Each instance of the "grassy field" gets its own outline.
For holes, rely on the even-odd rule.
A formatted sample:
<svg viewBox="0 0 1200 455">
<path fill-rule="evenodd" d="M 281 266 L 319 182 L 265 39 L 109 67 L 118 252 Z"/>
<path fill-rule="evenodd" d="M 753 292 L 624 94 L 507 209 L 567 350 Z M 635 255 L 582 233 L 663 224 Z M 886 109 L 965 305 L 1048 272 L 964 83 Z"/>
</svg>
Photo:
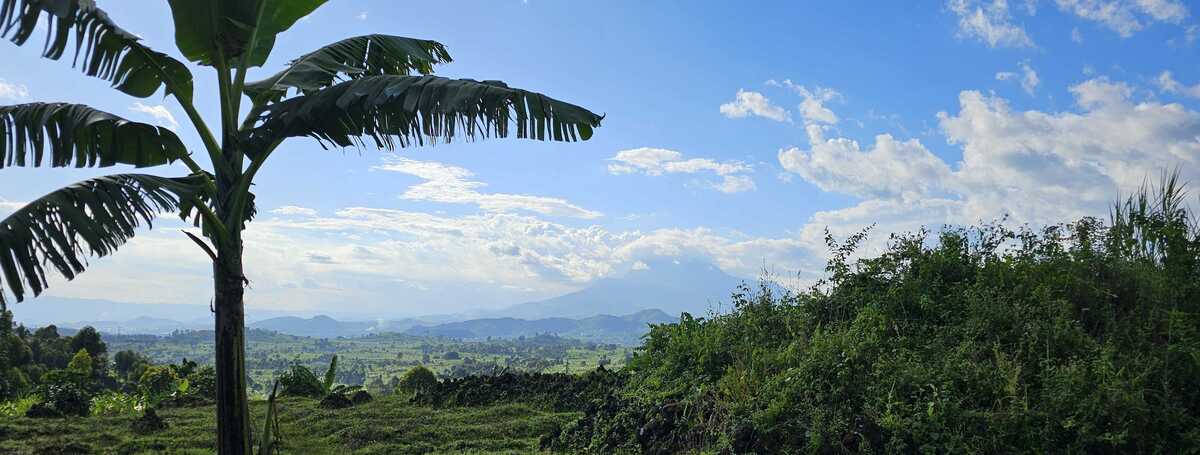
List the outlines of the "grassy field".
<svg viewBox="0 0 1200 455">
<path fill-rule="evenodd" d="M 321 409 L 315 399 L 285 398 L 279 404 L 284 453 L 301 454 L 451 454 L 523 454 L 537 451 L 538 438 L 554 426 L 574 420 L 579 414 L 549 412 L 522 404 L 437 409 L 413 405 L 398 396 L 388 396 L 351 408 L 336 410 Z M 212 454 L 216 426 L 212 406 L 160 410 L 159 415 L 168 425 L 167 429 L 148 435 L 137 435 L 131 429 L 132 416 L 49 419 L 12 418 L 0 423 L 0 454 L 141 454 L 145 453 Z M 266 402 L 256 401 L 251 403 L 255 425 L 261 424 Z"/>
<path fill-rule="evenodd" d="M 254 394 L 263 395 L 278 373 L 294 363 L 302 364 L 319 373 L 323 372 L 333 354 L 339 355 L 339 384 L 364 385 L 376 379 L 386 383 L 416 365 L 423 365 L 441 376 L 460 376 L 464 373 L 490 374 L 495 369 L 507 368 L 516 371 L 566 372 L 576 374 L 593 370 L 603 362 L 610 368 L 621 368 L 633 347 L 593 343 L 550 336 L 541 336 L 522 339 L 471 342 L 393 334 L 376 335 L 358 338 L 326 339 L 302 337 L 252 330 L 247 337 L 246 360 Z M 169 337 L 104 335 L 110 353 L 128 349 L 144 354 L 158 364 L 179 363 L 184 357 L 204 365 L 213 363 L 212 332 L 186 332 Z"/>
</svg>

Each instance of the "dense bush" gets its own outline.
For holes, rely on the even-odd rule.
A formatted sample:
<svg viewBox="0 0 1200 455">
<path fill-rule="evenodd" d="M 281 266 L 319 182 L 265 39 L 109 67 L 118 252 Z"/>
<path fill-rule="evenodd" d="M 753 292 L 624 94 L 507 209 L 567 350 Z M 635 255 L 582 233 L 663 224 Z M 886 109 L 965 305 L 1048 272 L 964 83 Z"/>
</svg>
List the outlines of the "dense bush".
<svg viewBox="0 0 1200 455">
<path fill-rule="evenodd" d="M 90 406 L 93 394 L 86 387 L 87 377 L 79 372 L 71 370 L 56 370 L 43 375 L 42 382 L 37 388 L 36 394 L 41 398 L 41 404 L 47 408 L 54 410 L 60 415 L 77 416 L 86 416 L 90 414 Z"/>
<path fill-rule="evenodd" d="M 439 383 L 433 372 L 422 365 L 417 365 L 404 373 L 396 385 L 396 391 L 403 394 L 410 395 L 422 394 L 430 390 Z"/>
<path fill-rule="evenodd" d="M 496 375 L 476 375 L 430 383 L 426 391 L 415 394 L 414 401 L 435 406 L 478 406 L 509 402 L 533 403 L 561 411 L 574 411 L 581 410 L 594 401 L 603 400 L 624 383 L 625 376 L 621 373 L 599 368 L 584 375 L 573 375 L 562 373 L 516 373 L 506 372 Z"/>
<path fill-rule="evenodd" d="M 153 403 L 157 403 L 168 398 L 179 389 L 180 382 L 175 369 L 168 366 L 151 366 L 146 369 L 139 379 L 138 384 L 139 391 L 148 402 Z"/>
<path fill-rule="evenodd" d="M 285 396 L 300 396 L 314 398 L 323 398 L 326 394 L 322 381 L 308 368 L 302 365 L 292 365 L 289 369 L 279 375 L 278 379 L 280 388 L 280 395 Z"/>
<path fill-rule="evenodd" d="M 216 379 L 215 368 L 212 366 L 205 366 L 198 369 L 188 377 L 189 385 L 188 394 L 212 400 L 216 400 Z"/>
<path fill-rule="evenodd" d="M 852 260 L 862 234 L 840 244 L 828 238 L 832 252 L 825 281 L 801 293 L 782 292 L 771 283 L 733 295 L 734 311 L 704 319 L 684 315 L 680 323 L 654 326 L 627 368 L 631 378 L 618 398 L 589 407 L 584 418 L 545 441 L 548 446 L 575 452 L 722 450 L 765 453 L 930 452 L 957 453 L 1183 453 L 1200 451 L 1200 233 L 1174 182 L 1167 180 L 1161 192 L 1143 192 L 1115 207 L 1109 223 L 1093 219 L 1038 230 L 1006 228 L 999 224 L 892 237 L 887 250 L 875 257 Z"/>
</svg>

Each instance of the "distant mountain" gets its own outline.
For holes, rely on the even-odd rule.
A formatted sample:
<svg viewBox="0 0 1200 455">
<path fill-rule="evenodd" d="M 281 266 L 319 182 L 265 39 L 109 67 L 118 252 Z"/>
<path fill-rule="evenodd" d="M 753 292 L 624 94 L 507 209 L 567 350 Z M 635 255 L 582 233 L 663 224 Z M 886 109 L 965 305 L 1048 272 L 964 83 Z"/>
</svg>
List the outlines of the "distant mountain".
<svg viewBox="0 0 1200 455">
<path fill-rule="evenodd" d="M 679 320 L 655 308 L 624 316 L 599 315 L 581 319 L 551 318 L 528 320 L 513 318 L 489 318 L 447 323 L 431 326 L 415 326 L 407 330 L 406 334 L 418 336 L 437 336 L 470 340 L 480 340 L 490 338 L 513 338 L 543 334 L 554 334 L 562 337 L 608 343 L 635 344 L 648 330 L 648 324 L 672 323 Z"/>
<path fill-rule="evenodd" d="M 108 321 L 115 325 L 142 318 L 189 322 L 211 321 L 211 314 L 207 305 L 167 304 L 136 304 L 94 299 L 80 299 L 49 296 L 41 296 L 7 306 L 13 312 L 15 321 L 32 327 L 54 324 L 70 327 L 80 327 Z"/>
<path fill-rule="evenodd" d="M 581 290 L 550 299 L 516 305 L 503 310 L 489 312 L 488 315 L 527 319 L 550 318 L 581 318 L 599 314 L 629 314 L 648 309 L 659 309 L 673 316 L 686 312 L 699 316 L 705 314 L 719 302 L 728 302 L 730 295 L 743 280 L 725 273 L 715 266 L 704 262 L 663 260 L 654 262 L 620 277 L 604 278 Z"/>
<path fill-rule="evenodd" d="M 309 319 L 291 316 L 273 318 L 249 324 L 250 328 L 269 330 L 291 335 L 324 338 L 349 337 L 356 337 L 374 333 L 394 332 L 400 333 L 421 322 L 414 319 L 408 319 L 393 321 L 339 321 L 323 314 Z"/>
<path fill-rule="evenodd" d="M 82 321 L 61 323 L 62 326 L 77 329 L 87 326 L 93 327 L 102 333 L 111 334 L 136 334 L 167 335 L 178 330 L 195 330 L 212 329 L 212 322 L 202 323 L 198 321 L 191 323 L 186 323 L 170 319 L 146 317 L 138 317 L 124 321 Z"/>
</svg>

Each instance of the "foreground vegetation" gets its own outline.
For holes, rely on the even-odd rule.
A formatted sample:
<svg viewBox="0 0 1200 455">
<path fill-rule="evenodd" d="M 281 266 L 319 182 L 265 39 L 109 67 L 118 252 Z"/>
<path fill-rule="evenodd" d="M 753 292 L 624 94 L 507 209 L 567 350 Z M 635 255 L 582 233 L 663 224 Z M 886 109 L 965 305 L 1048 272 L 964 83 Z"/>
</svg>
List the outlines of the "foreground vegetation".
<svg viewBox="0 0 1200 455">
<path fill-rule="evenodd" d="M 1167 177 L 1158 191 L 1145 191 L 1116 206 L 1108 224 L 1092 218 L 1039 230 L 1012 230 L 996 225 L 893 237 L 886 252 L 874 258 L 851 260 L 862 234 L 840 244 L 832 240 L 827 280 L 804 293 L 780 293 L 768 286 L 734 295 L 734 312 L 705 319 L 685 316 L 680 323 L 654 327 L 626 369 L 629 382 L 607 401 L 588 408 L 586 417 L 562 429 L 552 445 L 565 451 L 599 453 L 671 453 L 692 449 L 766 453 L 1014 453 L 1194 453 L 1200 451 L 1200 232 L 1176 179 Z"/>
<path fill-rule="evenodd" d="M 679 323 L 656 325 L 620 370 L 600 368 L 581 374 L 481 370 L 465 376 L 412 365 L 374 399 L 353 385 L 338 385 L 338 355 L 321 371 L 296 362 L 278 376 L 285 397 L 277 404 L 284 453 L 523 453 L 543 451 L 575 453 L 1200 453 L 1200 230 L 1177 182 L 1168 176 L 1158 191 L 1146 190 L 1116 206 L 1108 223 L 1093 218 L 1041 229 L 1010 229 L 1001 224 L 894 236 L 883 254 L 859 259 L 854 256 L 866 233 L 838 242 L 829 236 L 828 278 L 804 292 L 788 292 L 769 282 L 734 293 L 732 312 L 700 318 L 685 314 Z M 37 339 L 38 350 L 12 371 L 40 373 L 42 382 L 0 407 L 0 453 L 85 453 L 98 448 L 119 453 L 212 451 L 213 424 L 204 367 L 188 364 L 143 367 L 134 396 L 117 392 L 92 396 L 89 417 L 46 418 L 37 406 L 68 410 L 78 401 L 48 384 L 107 371 L 90 360 L 89 350 L 107 351 L 91 331 L 67 338 L 17 329 L 16 339 Z M 461 350 L 570 353 L 548 338 L 473 345 L 444 340 L 438 349 L 442 360 L 462 360 Z M 155 406 L 167 425 L 134 428 Z M 255 434 L 261 434 L 264 404 L 254 402 Z M 45 372 L 40 362 L 67 363 Z M 421 360 L 432 360 L 430 343 Z M 399 349 L 400 359 L 418 354 Z"/>
<path fill-rule="evenodd" d="M 324 409 L 317 400 L 297 397 L 282 399 L 278 405 L 282 453 L 305 454 L 359 453 L 366 454 L 526 454 L 537 450 L 539 437 L 551 429 L 579 417 L 577 413 L 549 411 L 525 404 L 501 404 L 483 407 L 437 408 L 409 405 L 407 398 L 395 395 L 345 409 Z M 140 435 L 131 428 L 139 415 L 94 416 L 85 418 L 49 419 L 13 418 L 0 419 L 0 453 L 26 454 L 103 453 L 133 454 L 138 453 L 207 454 L 215 450 L 213 434 L 216 430 L 213 408 L 208 406 L 161 409 L 156 413 L 167 425 L 165 429 Z M 265 401 L 251 401 L 252 421 L 259 430 L 265 411 Z"/>
</svg>

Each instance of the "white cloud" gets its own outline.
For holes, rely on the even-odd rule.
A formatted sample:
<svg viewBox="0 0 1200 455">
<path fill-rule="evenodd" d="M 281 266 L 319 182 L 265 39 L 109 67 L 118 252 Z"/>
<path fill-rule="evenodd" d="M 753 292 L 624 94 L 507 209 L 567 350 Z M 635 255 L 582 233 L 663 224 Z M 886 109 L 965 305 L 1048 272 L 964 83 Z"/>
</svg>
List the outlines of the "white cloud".
<svg viewBox="0 0 1200 455">
<path fill-rule="evenodd" d="M 958 31 L 958 37 L 976 39 L 986 43 L 991 47 L 1009 47 L 1014 48 L 1035 47 L 1034 42 L 1022 27 L 1013 23 L 1011 18 L 1006 0 L 993 0 L 989 3 L 976 0 L 950 0 L 947 4 L 949 10 L 959 18 Z"/>
<path fill-rule="evenodd" d="M 528 211 L 546 215 L 590 219 L 602 217 L 601 213 L 580 207 L 560 198 L 516 194 L 494 193 L 480 193 L 478 189 L 487 186 L 483 182 L 468 180 L 475 175 L 467 169 L 431 161 L 419 161 L 406 158 L 390 156 L 384 159 L 384 163 L 371 169 L 398 172 L 415 176 L 425 181 L 409 188 L 401 197 L 405 199 L 457 204 L 474 204 L 486 211 L 497 212 Z"/>
<path fill-rule="evenodd" d="M 1183 3 L 1173 0 L 1056 0 L 1058 7 L 1063 11 L 1087 20 L 1097 22 L 1126 38 L 1143 29 L 1151 22 L 1179 23 L 1189 16 L 1189 11 Z"/>
<path fill-rule="evenodd" d="M 364 11 L 359 13 L 356 17 L 359 20 L 366 20 L 368 17 L 368 12 Z"/>
<path fill-rule="evenodd" d="M 839 123 L 839 117 L 830 109 L 826 107 L 824 103 L 842 99 L 842 95 L 833 89 L 817 86 L 810 89 L 802 85 L 794 84 L 790 79 L 786 79 L 781 82 L 774 80 L 768 80 L 767 85 L 787 88 L 799 94 L 803 99 L 799 106 L 799 110 L 805 123 L 816 123 L 835 124 Z"/>
<path fill-rule="evenodd" d="M 1039 223 L 1069 220 L 1085 215 L 1102 215 L 1110 202 L 1119 192 L 1132 190 L 1147 177 L 1155 175 L 1163 168 L 1179 165 L 1194 179 L 1200 154 L 1200 114 L 1179 105 L 1132 101 L 1129 86 L 1100 78 L 1083 82 L 1070 88 L 1082 112 L 1047 113 L 1038 111 L 1012 112 L 1005 100 L 968 90 L 960 94 L 960 112 L 956 115 L 939 113 L 940 126 L 951 143 L 962 147 L 963 158 L 946 189 L 957 194 L 966 205 L 966 220 L 976 220 L 1005 212 L 1012 213 L 1018 220 Z"/>
<path fill-rule="evenodd" d="M 1032 96 L 1040 83 L 1040 79 L 1036 71 L 1026 62 L 1022 62 L 1017 65 L 1021 71 L 1020 75 L 1014 72 L 1000 72 L 996 73 L 995 78 L 1000 81 L 1019 80 L 1022 89 L 1027 93 Z"/>
<path fill-rule="evenodd" d="M 314 209 L 305 207 L 288 205 L 289 206 L 282 206 L 272 210 L 271 213 L 279 215 L 290 216 L 301 216 L 310 217 L 317 216 L 318 212 Z"/>
<path fill-rule="evenodd" d="M 147 105 L 140 102 L 136 102 L 129 108 L 133 111 L 143 113 L 151 116 L 161 126 L 174 130 L 178 129 L 179 125 L 172 113 L 163 105 Z"/>
<path fill-rule="evenodd" d="M 1020 65 L 1022 71 L 1021 86 L 1028 94 L 1033 95 L 1037 87 L 1040 83 L 1040 80 L 1036 71 L 1027 63 L 1023 62 Z"/>
<path fill-rule="evenodd" d="M 850 194 L 865 198 L 893 198 L 914 199 L 932 194 L 950 173 L 949 167 L 916 140 L 899 141 L 888 134 L 877 135 L 874 146 L 864 151 L 857 141 L 845 138 L 824 139 L 819 128 L 809 127 L 810 150 L 805 151 L 795 147 L 782 150 L 778 153 L 778 159 L 783 169 L 796 174 L 825 191 Z"/>
<path fill-rule="evenodd" d="M 22 84 L 10 83 L 3 79 L 0 79 L 0 99 L 23 100 L 29 97 L 29 93 L 27 87 Z"/>
<path fill-rule="evenodd" d="M 1173 74 L 1169 71 L 1163 71 L 1158 77 L 1155 82 L 1162 91 L 1169 93 L 1184 95 L 1189 97 L 1200 98 L 1200 84 L 1188 86 L 1181 83 L 1174 79 Z"/>
<path fill-rule="evenodd" d="M 721 105 L 719 109 L 722 114 L 729 118 L 744 118 L 751 115 L 757 116 L 780 122 L 791 121 L 790 115 L 785 109 L 774 105 L 761 93 L 739 89 L 736 95 L 735 100 Z"/>
<path fill-rule="evenodd" d="M 651 176 L 659 176 L 669 173 L 695 174 L 705 172 L 713 173 L 723 178 L 718 182 L 709 182 L 708 186 L 725 193 L 735 193 L 757 189 L 754 181 L 746 174 L 752 172 L 752 167 L 740 161 L 719 162 L 708 158 L 699 158 L 683 159 L 683 154 L 676 151 L 658 148 L 642 147 L 640 148 L 618 151 L 616 155 L 609 159 L 608 171 L 615 175 L 638 173 Z"/>
<path fill-rule="evenodd" d="M 779 153 L 780 165 L 823 190 L 859 196 L 865 200 L 856 207 L 829 212 L 814 219 L 814 223 L 856 219 L 852 210 L 867 214 L 905 213 L 904 207 L 939 200 L 925 211 L 915 211 L 911 219 L 928 223 L 970 223 L 993 219 L 1007 212 L 1015 222 L 1052 223 L 1107 213 L 1108 204 L 1121 192 L 1128 192 L 1162 170 L 1180 166 L 1188 180 L 1200 179 L 1200 113 L 1175 104 L 1133 100 L 1130 86 L 1098 77 L 1070 87 L 1080 112 L 1012 111 L 1004 99 L 974 91 L 961 92 L 958 114 L 939 113 L 939 125 L 950 144 L 961 148 L 962 160 L 953 166 L 932 154 L 917 140 L 900 142 L 888 135 L 880 135 L 872 147 L 864 150 L 857 142 L 844 138 L 824 140 L 817 130 L 810 130 L 811 151 L 790 148 Z M 906 225 L 898 218 L 887 222 L 900 227 Z"/>
<path fill-rule="evenodd" d="M 1084 41 L 1084 37 L 1081 31 L 1077 27 L 1073 27 L 1071 31 L 1070 37 L 1072 41 L 1078 44 L 1082 44 Z"/>
</svg>

